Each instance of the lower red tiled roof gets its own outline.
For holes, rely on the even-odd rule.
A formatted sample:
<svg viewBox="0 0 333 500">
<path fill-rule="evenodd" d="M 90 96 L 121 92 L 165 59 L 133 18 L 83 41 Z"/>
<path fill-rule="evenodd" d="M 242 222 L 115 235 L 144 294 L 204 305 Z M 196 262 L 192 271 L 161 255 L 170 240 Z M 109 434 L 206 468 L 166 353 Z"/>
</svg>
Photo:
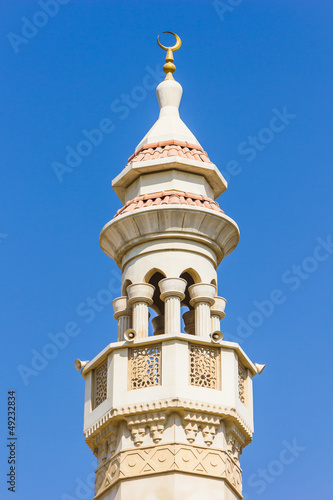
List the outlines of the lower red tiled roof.
<svg viewBox="0 0 333 500">
<path fill-rule="evenodd" d="M 171 190 L 137 197 L 129 201 L 120 209 L 119 209 L 114 217 L 133 210 L 146 207 L 160 205 L 182 204 L 183 205 L 197 206 L 202 208 L 206 208 L 223 213 L 224 213 L 216 201 L 201 195 L 197 195 L 181 191 L 175 191 Z"/>
<path fill-rule="evenodd" d="M 151 160 L 159 158 L 171 157 L 172 156 L 177 156 L 207 163 L 211 163 L 207 153 L 203 150 L 201 146 L 174 140 L 169 140 L 167 141 L 145 145 L 144 145 L 128 159 L 128 163 Z"/>
</svg>

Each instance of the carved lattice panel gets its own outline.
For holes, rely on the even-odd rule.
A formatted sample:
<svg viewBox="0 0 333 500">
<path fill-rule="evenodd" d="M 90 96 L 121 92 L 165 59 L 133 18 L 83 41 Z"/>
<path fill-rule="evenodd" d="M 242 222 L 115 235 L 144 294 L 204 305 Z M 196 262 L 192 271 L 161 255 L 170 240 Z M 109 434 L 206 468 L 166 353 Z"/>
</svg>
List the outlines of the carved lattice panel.
<svg viewBox="0 0 333 500">
<path fill-rule="evenodd" d="M 107 359 L 97 367 L 94 372 L 94 406 L 95 408 L 101 404 L 107 397 Z"/>
<path fill-rule="evenodd" d="M 238 385 L 239 397 L 240 401 L 244 404 L 246 403 L 246 387 L 247 371 L 245 367 L 239 362 L 238 365 Z"/>
<path fill-rule="evenodd" d="M 129 389 L 137 389 L 160 385 L 161 383 L 161 344 L 152 346 L 133 348 L 129 350 Z"/>
<path fill-rule="evenodd" d="M 215 347 L 210 347 L 208 346 L 189 344 L 190 364 L 190 385 L 198 386 L 207 388 L 220 389 L 220 349 Z"/>
</svg>

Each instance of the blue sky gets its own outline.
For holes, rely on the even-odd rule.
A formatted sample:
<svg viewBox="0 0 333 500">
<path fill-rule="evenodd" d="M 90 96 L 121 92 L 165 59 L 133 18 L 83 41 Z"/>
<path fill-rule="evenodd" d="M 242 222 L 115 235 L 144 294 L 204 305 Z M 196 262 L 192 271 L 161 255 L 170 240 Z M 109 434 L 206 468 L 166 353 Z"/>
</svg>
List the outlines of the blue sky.
<svg viewBox="0 0 333 500">
<path fill-rule="evenodd" d="M 16 389 L 18 413 L 17 500 L 76 500 L 92 498 L 91 477 L 95 463 L 82 435 L 84 382 L 73 366 L 74 358 L 90 359 L 116 337 L 116 324 L 108 298 L 120 296 L 120 271 L 98 246 L 99 231 L 122 204 L 109 186 L 159 114 L 155 93 L 165 55 L 156 44 L 156 36 L 166 29 L 180 34 L 184 45 L 175 55 L 176 79 L 183 85 L 182 118 L 229 181 L 229 189 L 218 200 L 222 209 L 238 223 L 242 236 L 238 247 L 219 267 L 219 293 L 228 299 L 226 316 L 221 325 L 226 339 L 237 339 L 253 361 L 268 364 L 262 376 L 254 378 L 255 426 L 254 442 L 243 452 L 242 462 L 245 499 L 333 499 L 331 476 L 332 348 L 332 275 L 333 267 L 332 188 L 332 39 L 333 5 L 327 1 L 178 1 L 63 1 L 52 2 L 20 1 L 0 3 L 0 51 L 2 74 L 0 83 L 2 175 L 0 197 L 2 206 L 0 227 L 2 363 L 0 433 L 0 497 L 13 498 L 4 483 L 8 471 L 6 441 L 6 391 Z M 32 360 L 63 330 L 72 333 L 63 349 L 48 348 L 49 361 L 39 361 L 38 369 L 22 377 L 22 366 L 32 370 Z M 88 150 L 79 144 L 92 129 L 103 127 L 103 133 Z M 83 155 L 66 158 L 72 151 L 79 148 Z"/>
</svg>

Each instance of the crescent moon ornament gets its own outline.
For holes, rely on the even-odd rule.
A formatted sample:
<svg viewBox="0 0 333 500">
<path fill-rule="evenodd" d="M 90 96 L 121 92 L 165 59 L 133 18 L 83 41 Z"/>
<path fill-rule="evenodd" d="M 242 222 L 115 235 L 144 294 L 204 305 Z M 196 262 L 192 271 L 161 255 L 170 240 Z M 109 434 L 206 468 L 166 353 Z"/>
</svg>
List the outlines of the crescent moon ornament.
<svg viewBox="0 0 333 500">
<path fill-rule="evenodd" d="M 174 80 L 173 75 L 176 69 L 176 67 L 173 61 L 174 61 L 173 52 L 179 49 L 180 48 L 182 43 L 180 37 L 176 34 L 172 32 L 168 31 L 164 31 L 163 33 L 167 33 L 171 34 L 176 37 L 176 42 L 174 46 L 170 47 L 167 47 L 161 44 L 159 40 L 159 35 L 157 38 L 157 42 L 160 47 L 167 52 L 165 62 L 166 60 L 166 64 L 163 66 L 163 70 L 166 74 L 165 80 Z"/>
<path fill-rule="evenodd" d="M 166 47 L 160 43 L 159 38 L 159 36 L 157 36 L 157 42 L 160 47 L 164 50 L 168 51 L 169 50 L 174 51 L 178 50 L 181 46 L 182 43 L 180 37 L 176 34 L 172 32 L 168 31 L 164 31 L 163 33 L 167 33 L 172 35 L 175 36 L 176 40 L 176 44 L 172 47 Z"/>
</svg>

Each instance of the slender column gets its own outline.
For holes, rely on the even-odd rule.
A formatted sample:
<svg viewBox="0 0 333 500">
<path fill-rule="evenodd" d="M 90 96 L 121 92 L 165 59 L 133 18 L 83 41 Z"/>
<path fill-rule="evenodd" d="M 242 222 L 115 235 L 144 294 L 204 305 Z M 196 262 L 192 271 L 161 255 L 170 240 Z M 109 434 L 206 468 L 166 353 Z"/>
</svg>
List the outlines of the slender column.
<svg viewBox="0 0 333 500">
<path fill-rule="evenodd" d="M 127 290 L 128 294 L 128 301 L 129 305 L 133 307 L 133 328 L 136 332 L 137 338 L 141 338 L 148 337 L 149 306 L 153 304 L 152 298 L 154 293 L 155 288 L 153 285 L 146 283 L 139 283 L 128 286 Z"/>
<path fill-rule="evenodd" d="M 198 283 L 190 286 L 189 291 L 191 300 L 190 301 L 191 306 L 193 306 L 195 310 L 195 335 L 209 339 L 210 339 L 211 329 L 211 321 L 210 308 L 214 301 L 216 290 L 216 286 L 211 284 Z"/>
<path fill-rule="evenodd" d="M 214 303 L 211 307 L 211 327 L 212 333 L 220 330 L 220 321 L 224 318 L 225 314 L 224 309 L 225 311 L 226 302 L 228 301 L 222 297 L 215 297 L 214 302 Z"/>
<path fill-rule="evenodd" d="M 187 284 L 186 280 L 179 278 L 166 278 L 159 281 L 159 286 L 161 293 L 161 298 L 165 303 L 165 322 L 164 333 L 166 334 L 170 333 L 177 334 L 181 332 L 181 302 L 185 297 L 185 289 Z"/>
<path fill-rule="evenodd" d="M 114 317 L 118 322 L 118 341 L 124 341 L 124 334 L 127 329 L 132 328 L 132 309 L 128 303 L 128 298 L 125 296 L 124 296 L 114 299 L 112 303 L 114 311 Z"/>
</svg>

